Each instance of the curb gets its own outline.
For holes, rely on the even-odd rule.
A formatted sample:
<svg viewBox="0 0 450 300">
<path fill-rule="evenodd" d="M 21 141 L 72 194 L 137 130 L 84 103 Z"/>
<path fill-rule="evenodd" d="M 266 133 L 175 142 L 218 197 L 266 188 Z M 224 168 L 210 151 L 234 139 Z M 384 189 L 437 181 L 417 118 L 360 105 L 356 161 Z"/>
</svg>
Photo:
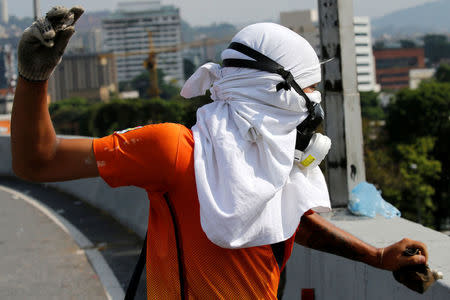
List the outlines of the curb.
<svg viewBox="0 0 450 300">
<path fill-rule="evenodd" d="M 23 200 L 38 209 L 69 235 L 70 235 L 86 256 L 91 264 L 95 272 L 98 276 L 102 284 L 108 299 L 113 300 L 124 300 L 125 294 L 118 280 L 100 252 L 96 249 L 94 244 L 89 239 L 67 220 L 52 209 L 44 204 L 41 203 L 37 200 L 25 194 L 4 186 L 0 185 L 0 190 L 11 194 L 14 198 Z"/>
</svg>

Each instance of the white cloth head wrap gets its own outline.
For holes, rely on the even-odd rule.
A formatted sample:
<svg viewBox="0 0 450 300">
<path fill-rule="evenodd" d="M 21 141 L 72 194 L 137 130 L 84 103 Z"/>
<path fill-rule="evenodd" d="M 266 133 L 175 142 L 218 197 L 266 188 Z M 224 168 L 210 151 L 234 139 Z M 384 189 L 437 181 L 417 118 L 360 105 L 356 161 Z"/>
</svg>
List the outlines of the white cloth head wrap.
<svg viewBox="0 0 450 300">
<path fill-rule="evenodd" d="M 330 204 L 327 187 L 323 175 L 318 167 L 308 171 L 302 171 L 293 163 L 296 138 L 296 128 L 307 116 L 305 100 L 292 89 L 287 91 L 283 89 L 277 92 L 276 85 L 285 80 L 279 75 L 257 70 L 242 68 L 221 68 L 218 64 L 208 63 L 199 68 L 186 83 L 180 95 L 187 98 L 203 95 L 210 87 L 212 102 L 197 110 L 197 123 L 192 129 L 195 142 L 194 153 L 196 184 L 200 205 L 201 225 L 208 238 L 214 243 L 224 248 L 242 248 L 276 243 L 288 239 L 295 233 L 302 215 L 309 210 L 330 211 Z M 289 29 L 273 23 L 259 23 L 244 28 L 231 40 L 247 45 L 274 60 L 291 72 L 299 85 L 303 88 L 319 82 L 321 78 L 320 64 L 317 55 L 307 41 Z M 222 53 L 222 59 L 233 58 L 252 59 L 234 50 L 228 49 Z M 320 102 L 320 92 L 308 94 L 312 101 Z"/>
</svg>

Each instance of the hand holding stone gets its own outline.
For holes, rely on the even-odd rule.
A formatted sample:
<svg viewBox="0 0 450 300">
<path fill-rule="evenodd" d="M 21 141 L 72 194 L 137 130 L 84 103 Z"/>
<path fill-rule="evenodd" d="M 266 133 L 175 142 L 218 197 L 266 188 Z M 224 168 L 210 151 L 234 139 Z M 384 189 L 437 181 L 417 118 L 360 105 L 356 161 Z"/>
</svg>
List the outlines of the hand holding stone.
<svg viewBox="0 0 450 300">
<path fill-rule="evenodd" d="M 31 81 L 47 81 L 55 68 L 59 63 L 71 37 L 75 32 L 74 25 L 84 11 L 82 7 L 76 6 L 69 10 L 60 6 L 55 6 L 47 13 L 45 17 L 40 18 L 24 31 L 18 47 L 18 64 L 19 74 L 24 78 Z"/>
</svg>

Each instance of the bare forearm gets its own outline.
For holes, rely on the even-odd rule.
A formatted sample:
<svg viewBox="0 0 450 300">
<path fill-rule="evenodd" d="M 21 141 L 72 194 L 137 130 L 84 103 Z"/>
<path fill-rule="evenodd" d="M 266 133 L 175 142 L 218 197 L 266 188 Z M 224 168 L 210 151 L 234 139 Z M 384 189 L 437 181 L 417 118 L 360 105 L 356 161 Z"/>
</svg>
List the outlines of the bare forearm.
<svg viewBox="0 0 450 300">
<path fill-rule="evenodd" d="M 350 259 L 362 262 L 372 266 L 381 268 L 380 260 L 382 255 L 378 249 L 363 242 L 354 236 L 338 228 L 317 214 L 313 214 L 311 215 L 303 216 L 301 220 L 300 228 L 296 236 L 296 242 L 306 247 L 325 252 L 330 253 Z"/>
<path fill-rule="evenodd" d="M 13 164 L 16 170 L 25 166 L 36 165 L 43 161 L 50 160 L 55 154 L 57 140 L 53 126 L 50 117 L 47 104 L 47 82 L 29 82 L 22 78 L 19 78 L 16 90 L 11 121 L 11 143 L 13 159 Z"/>
</svg>

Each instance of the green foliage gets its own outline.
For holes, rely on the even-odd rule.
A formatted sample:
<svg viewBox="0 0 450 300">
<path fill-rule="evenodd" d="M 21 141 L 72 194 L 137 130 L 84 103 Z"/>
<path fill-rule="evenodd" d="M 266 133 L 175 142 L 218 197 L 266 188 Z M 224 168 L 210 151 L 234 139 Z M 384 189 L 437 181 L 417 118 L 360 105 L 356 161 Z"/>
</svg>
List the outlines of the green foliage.
<svg viewBox="0 0 450 300">
<path fill-rule="evenodd" d="M 382 40 L 377 40 L 374 44 L 373 48 L 376 50 L 380 50 L 385 48 L 385 42 Z"/>
<path fill-rule="evenodd" d="M 402 39 L 404 40 L 400 40 L 400 44 L 402 48 L 415 48 L 417 47 L 416 43 L 412 40 Z"/>
<path fill-rule="evenodd" d="M 397 93 L 395 99 L 388 107 L 387 128 L 392 141 L 411 143 L 418 137 L 429 136 L 433 136 L 438 138 L 438 145 L 441 139 L 448 141 L 450 126 L 449 114 L 450 108 L 450 84 L 433 82 L 428 82 L 423 84 L 416 90 L 404 89 Z M 447 150 L 449 145 L 447 141 Z"/>
<path fill-rule="evenodd" d="M 432 182 L 440 179 L 441 167 L 441 163 L 431 157 L 431 153 L 434 149 L 435 139 L 430 137 L 423 137 L 417 139 L 414 144 L 400 144 L 396 147 L 401 159 L 399 164 L 400 168 L 400 174 L 403 180 L 402 201 L 401 206 L 404 216 L 408 218 L 429 226 L 434 226 L 434 218 L 433 214 L 436 208 L 432 198 L 435 194 L 435 189 L 432 184 Z"/>
<path fill-rule="evenodd" d="M 159 98 L 151 99 L 115 100 L 108 103 L 96 103 L 90 102 L 84 99 L 74 98 L 60 101 L 50 105 L 50 111 L 55 128 L 58 134 L 81 135 L 99 137 L 111 134 L 115 131 L 156 123 L 171 122 L 184 124 L 188 128 L 192 127 L 196 122 L 196 112 L 199 107 L 211 101 L 209 96 L 198 97 L 191 100 L 187 100 L 178 96 L 171 100 L 164 100 Z"/>
<path fill-rule="evenodd" d="M 379 130 L 377 138 L 373 138 L 373 128 L 368 120 L 364 121 L 365 147 L 365 157 L 368 180 L 377 184 L 383 191 L 383 195 L 386 199 L 399 207 L 405 217 L 439 229 L 446 218 L 450 217 L 449 189 L 450 185 L 449 168 L 449 156 L 450 146 L 449 142 L 450 128 L 450 83 L 425 82 L 416 90 L 405 89 L 398 92 L 386 111 L 386 127 Z"/>
<path fill-rule="evenodd" d="M 384 120 L 385 118 L 385 113 L 381 105 L 381 103 L 379 97 L 379 93 L 371 92 L 361 92 L 360 95 L 361 109 L 362 117 L 371 120 Z"/>
<path fill-rule="evenodd" d="M 436 72 L 435 77 L 438 82 L 445 82 L 450 83 L 450 65 L 448 64 L 441 64 L 438 68 Z"/>
<path fill-rule="evenodd" d="M 376 185 L 378 189 L 381 189 L 383 198 L 387 201 L 398 207 L 399 207 L 402 199 L 402 182 L 397 162 L 394 158 L 394 151 L 386 142 L 386 134 L 381 127 L 376 138 L 373 138 L 373 129 L 370 123 L 372 123 L 370 120 L 363 118 L 364 150 L 364 155 L 366 171 L 366 180 Z"/>
<path fill-rule="evenodd" d="M 190 62 L 192 61 L 188 59 L 183 59 L 183 62 L 184 76 L 186 80 L 193 74 L 196 70 L 194 63 Z"/>
<path fill-rule="evenodd" d="M 148 91 L 150 83 L 150 79 L 149 72 L 146 70 L 128 82 L 119 82 L 119 90 L 124 91 L 133 90 L 137 90 L 141 98 L 148 99 L 149 97 Z M 171 82 L 167 83 L 164 79 L 165 75 L 162 70 L 158 69 L 158 86 L 160 90 L 160 97 L 163 99 L 169 100 L 178 95 L 180 91 L 180 89 L 175 83 Z"/>
<path fill-rule="evenodd" d="M 433 65 L 439 63 L 441 59 L 450 58 L 450 44 L 448 41 L 447 36 L 443 35 L 435 34 L 429 34 L 424 37 L 425 56 L 429 61 Z"/>
<path fill-rule="evenodd" d="M 51 104 L 49 109 L 55 129 L 57 129 L 57 134 L 77 135 L 86 136 L 90 136 L 89 124 L 89 120 L 95 107 L 94 103 L 82 98 L 71 98 L 65 100 L 59 101 Z"/>
</svg>

